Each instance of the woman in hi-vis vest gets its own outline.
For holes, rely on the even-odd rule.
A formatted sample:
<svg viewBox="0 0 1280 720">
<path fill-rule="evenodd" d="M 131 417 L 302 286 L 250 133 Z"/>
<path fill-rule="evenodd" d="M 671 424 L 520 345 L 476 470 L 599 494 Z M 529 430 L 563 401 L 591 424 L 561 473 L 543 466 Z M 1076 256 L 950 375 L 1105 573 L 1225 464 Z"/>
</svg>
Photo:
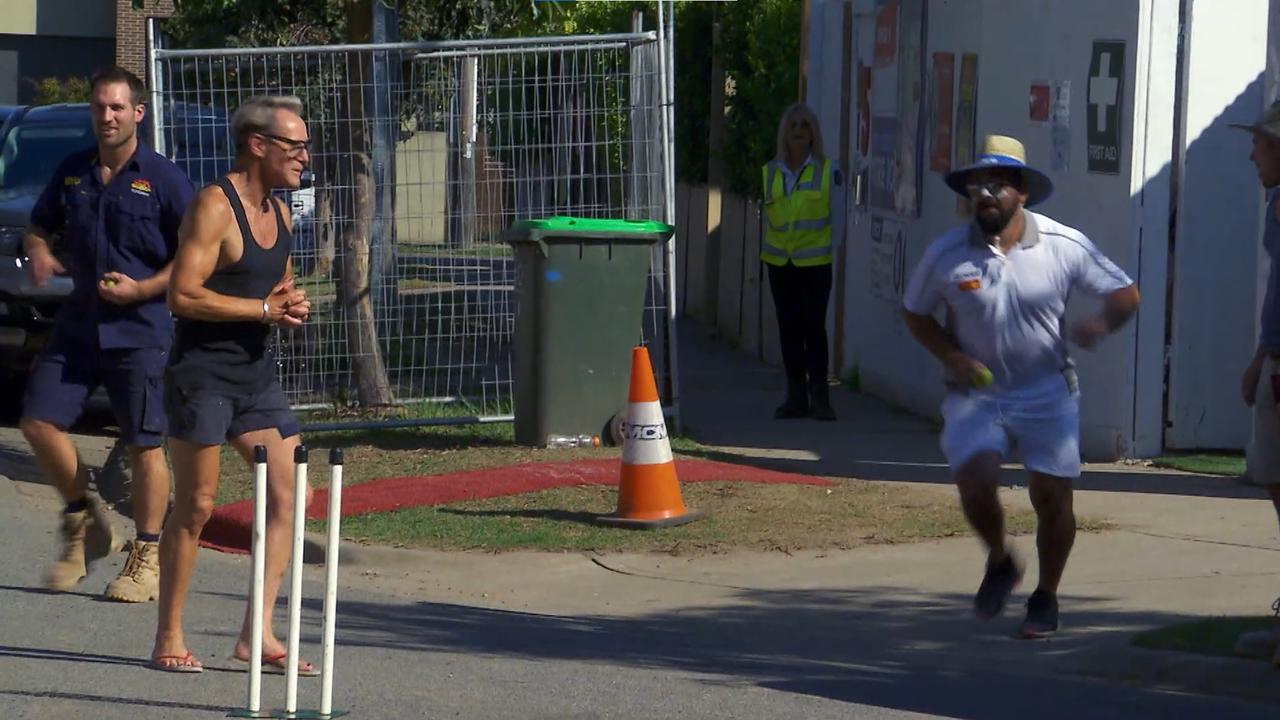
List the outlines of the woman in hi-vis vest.
<svg viewBox="0 0 1280 720">
<path fill-rule="evenodd" d="M 817 117 L 808 106 L 798 102 L 786 109 L 778 126 L 776 157 L 762 167 L 764 226 L 761 259 L 766 265 L 775 306 L 787 385 L 786 400 L 775 410 L 775 419 L 812 417 L 821 420 L 837 419 L 829 400 L 826 317 L 832 282 L 833 236 L 832 191 L 841 184 L 839 174 L 823 151 L 822 137 Z"/>
</svg>

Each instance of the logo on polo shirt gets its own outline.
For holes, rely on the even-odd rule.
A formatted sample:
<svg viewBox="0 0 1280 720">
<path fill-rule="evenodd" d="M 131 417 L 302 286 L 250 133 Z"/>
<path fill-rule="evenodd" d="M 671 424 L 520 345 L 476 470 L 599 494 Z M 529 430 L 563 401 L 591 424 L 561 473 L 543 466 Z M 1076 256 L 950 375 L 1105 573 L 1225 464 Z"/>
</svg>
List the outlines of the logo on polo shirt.
<svg viewBox="0 0 1280 720">
<path fill-rule="evenodd" d="M 75 186 L 81 183 L 81 178 L 76 176 L 68 176 L 64 178 L 64 186 Z"/>
<path fill-rule="evenodd" d="M 150 196 L 152 193 L 152 185 L 147 179 L 139 179 L 132 182 L 130 186 L 131 191 L 137 194 L 145 196 Z"/>
<path fill-rule="evenodd" d="M 981 278 L 982 274 L 980 270 L 971 264 L 967 263 L 956 269 L 952 276 L 952 282 L 955 282 L 958 289 L 962 291 L 973 292 L 981 289 Z"/>
</svg>

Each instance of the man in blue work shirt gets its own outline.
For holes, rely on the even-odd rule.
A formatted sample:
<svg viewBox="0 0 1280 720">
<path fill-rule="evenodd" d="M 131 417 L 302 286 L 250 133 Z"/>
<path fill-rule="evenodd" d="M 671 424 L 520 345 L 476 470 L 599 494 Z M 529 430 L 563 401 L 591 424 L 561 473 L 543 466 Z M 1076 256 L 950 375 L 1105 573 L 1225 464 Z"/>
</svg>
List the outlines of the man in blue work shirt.
<svg viewBox="0 0 1280 720">
<path fill-rule="evenodd" d="M 132 475 L 132 501 L 137 534 L 120 575 L 107 586 L 105 597 L 126 602 L 148 602 L 158 594 L 158 539 L 168 502 L 169 474 L 162 445 L 167 428 L 163 399 L 163 374 L 174 330 L 165 297 L 181 219 L 195 191 L 182 170 L 138 141 L 137 130 L 145 114 L 143 82 L 129 71 L 116 67 L 98 73 L 91 82 L 91 116 L 97 146 L 70 155 L 60 165 L 35 205 L 23 243 L 33 283 L 42 286 L 54 273 L 71 275 L 75 289 L 59 314 L 51 341 L 34 364 L 26 389 L 21 427 L 38 461 L 65 501 L 61 530 L 62 554 L 46 573 L 46 587 L 68 591 L 87 575 L 87 564 L 118 549 L 111 526 L 87 490 L 86 474 L 67 430 L 81 414 L 87 398 L 100 385 L 106 389 L 128 451 Z M 51 250 L 56 239 L 70 265 L 65 268 Z"/>
</svg>

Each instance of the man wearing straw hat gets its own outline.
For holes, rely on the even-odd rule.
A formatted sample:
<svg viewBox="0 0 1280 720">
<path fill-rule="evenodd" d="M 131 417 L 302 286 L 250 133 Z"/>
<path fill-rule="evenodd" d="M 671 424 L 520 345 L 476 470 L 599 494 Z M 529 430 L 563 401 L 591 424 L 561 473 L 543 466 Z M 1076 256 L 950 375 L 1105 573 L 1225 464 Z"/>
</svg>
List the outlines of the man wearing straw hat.
<svg viewBox="0 0 1280 720">
<path fill-rule="evenodd" d="M 1280 515 L 1280 391 L 1280 258 L 1280 195 L 1272 191 L 1280 184 L 1280 100 L 1270 106 L 1255 123 L 1232 125 L 1250 132 L 1252 136 L 1251 159 L 1255 166 L 1260 183 L 1270 193 L 1264 222 L 1263 245 L 1271 261 L 1261 316 L 1260 331 L 1256 352 L 1243 375 L 1241 390 L 1244 402 L 1253 409 L 1253 439 L 1250 455 L 1251 475 L 1255 482 L 1263 484 Z M 1243 634 L 1238 638 L 1235 649 L 1240 655 L 1268 657 L 1280 667 L 1280 622 L 1272 627 Z M 1280 615 L 1280 598 L 1271 606 Z"/>
<path fill-rule="evenodd" d="M 1039 584 L 1028 600 L 1021 636 L 1040 639 L 1056 632 L 1059 625 L 1056 592 L 1074 540 L 1075 522 L 1072 506 L 1072 480 L 1080 475 L 1078 385 L 1063 330 L 1068 293 L 1077 289 L 1104 298 L 1102 312 L 1070 328 L 1071 340 L 1088 349 L 1125 324 L 1137 309 L 1140 296 L 1132 280 L 1079 231 L 1026 209 L 1044 201 L 1053 191 L 1048 176 L 1026 165 L 1023 144 L 1012 138 L 994 135 L 987 137 L 977 162 L 948 174 L 946 184 L 973 201 L 973 221 L 952 229 L 932 242 L 913 273 L 904 296 L 904 320 L 913 337 L 943 364 L 948 392 L 940 410 L 945 420 L 940 442 L 954 476 L 966 517 L 989 550 L 985 574 L 974 600 L 975 615 L 986 620 L 999 614 L 1023 575 L 1023 564 L 1007 547 L 997 487 L 1001 464 L 1016 452 L 1030 475 L 1030 496 L 1038 518 Z M 939 305 L 945 308 L 945 326 L 933 317 Z"/>
</svg>

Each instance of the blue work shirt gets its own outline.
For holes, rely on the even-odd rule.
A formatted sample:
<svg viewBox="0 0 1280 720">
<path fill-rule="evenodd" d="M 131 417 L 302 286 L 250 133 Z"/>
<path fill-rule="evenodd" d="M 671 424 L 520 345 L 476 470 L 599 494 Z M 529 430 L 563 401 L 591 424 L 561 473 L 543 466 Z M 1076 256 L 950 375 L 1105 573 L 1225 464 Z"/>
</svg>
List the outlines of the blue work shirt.
<svg viewBox="0 0 1280 720">
<path fill-rule="evenodd" d="M 118 272 L 138 281 L 154 276 L 174 259 L 182 217 L 195 192 L 191 181 L 177 166 L 140 142 L 134 154 L 105 187 L 101 181 L 96 147 L 66 157 L 33 207 L 30 224 L 58 237 L 71 264 L 67 269 L 74 283 L 74 291 L 58 315 L 58 333 L 66 339 L 95 340 L 101 349 L 169 347 L 173 337 L 173 324 L 164 293 L 138 303 L 119 305 L 101 299 L 96 285 L 106 272 Z"/>
</svg>

